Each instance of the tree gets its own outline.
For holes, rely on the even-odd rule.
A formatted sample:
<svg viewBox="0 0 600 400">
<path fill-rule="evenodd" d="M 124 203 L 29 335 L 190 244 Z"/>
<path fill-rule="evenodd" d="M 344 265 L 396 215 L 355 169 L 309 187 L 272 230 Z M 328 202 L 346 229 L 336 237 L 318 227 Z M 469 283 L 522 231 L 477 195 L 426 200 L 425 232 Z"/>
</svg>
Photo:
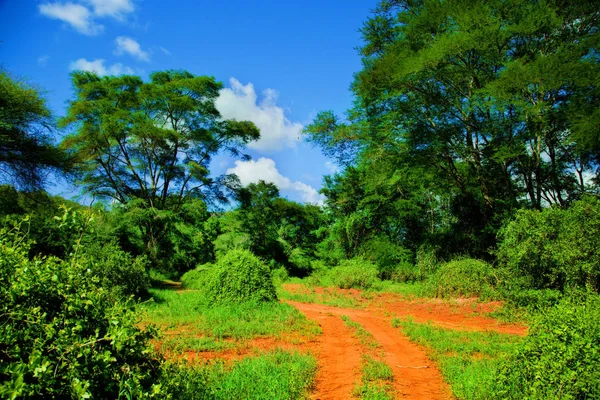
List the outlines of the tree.
<svg viewBox="0 0 600 400">
<path fill-rule="evenodd" d="M 237 178 L 230 176 L 210 177 L 209 165 L 212 156 L 221 151 L 226 151 L 235 156 L 240 156 L 239 148 L 260 135 L 253 122 L 223 120 L 215 106 L 222 84 L 207 76 L 195 76 L 185 71 L 166 71 L 152 73 L 148 83 L 135 76 L 115 76 L 101 77 L 89 72 L 74 72 L 73 77 L 76 98 L 71 102 L 66 117 L 60 122 L 64 126 L 74 126 L 74 132 L 63 140 L 62 145 L 79 165 L 80 183 L 91 193 L 128 205 L 128 212 L 140 228 L 147 252 L 153 261 L 162 263 L 164 244 L 174 224 L 181 220 L 184 205 L 195 198 L 204 201 L 226 201 L 225 187 L 237 184 Z"/>
<path fill-rule="evenodd" d="M 259 131 L 251 122 L 222 119 L 214 104 L 222 85 L 212 77 L 193 75 L 185 71 L 164 71 L 151 74 L 151 82 L 145 83 L 136 76 L 119 76 L 101 77 L 89 72 L 75 72 L 73 76 L 76 98 L 70 104 L 67 115 L 62 121 L 63 126 L 75 125 L 75 133 L 65 138 L 62 145 L 80 162 L 82 174 L 81 183 L 90 191 L 98 195 L 111 198 L 123 203 L 135 198 L 142 199 L 147 206 L 160 209 L 179 208 L 188 197 L 224 200 L 224 195 L 220 190 L 227 181 L 225 177 L 211 179 L 208 167 L 212 156 L 223 150 L 239 156 L 239 147 L 259 137 Z"/>
<path fill-rule="evenodd" d="M 52 144 L 50 134 L 52 130 L 53 122 L 51 114 L 38 90 L 26 84 L 11 77 L 6 71 L 0 70 L 0 170 L 3 175 L 0 179 L 6 183 L 11 183 L 22 189 L 32 190 L 39 189 L 44 186 L 45 173 L 51 171 L 59 172 L 67 169 L 66 157 Z"/>
<path fill-rule="evenodd" d="M 598 168 L 598 86 L 600 73 L 597 44 L 600 39 L 598 1 L 587 2 L 515 0 L 466 1 L 383 0 L 362 29 L 364 43 L 360 50 L 364 63 L 352 86 L 356 99 L 346 124 L 330 112 L 322 112 L 306 130 L 309 140 L 321 147 L 326 154 L 340 153 L 343 161 L 353 157 L 349 165 L 377 165 L 384 157 L 398 163 L 377 180 L 384 185 L 399 176 L 398 170 L 415 167 L 433 184 L 403 186 L 419 192 L 405 198 L 447 198 L 451 211 L 449 221 L 454 220 L 454 236 L 470 237 L 479 242 L 468 252 L 484 253 L 494 244 L 496 231 L 505 217 L 521 206 L 536 208 L 556 204 L 564 207 L 591 189 L 584 178 Z M 375 191 L 386 197 L 384 188 Z M 400 179 L 410 180 L 410 173 Z"/>
</svg>

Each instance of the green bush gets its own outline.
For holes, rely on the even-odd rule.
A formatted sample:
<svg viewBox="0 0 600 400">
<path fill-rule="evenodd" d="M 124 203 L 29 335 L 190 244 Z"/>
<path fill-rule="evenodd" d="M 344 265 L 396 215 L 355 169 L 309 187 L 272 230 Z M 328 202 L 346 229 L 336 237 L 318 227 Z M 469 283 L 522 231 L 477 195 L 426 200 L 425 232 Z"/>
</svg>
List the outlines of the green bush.
<svg viewBox="0 0 600 400">
<path fill-rule="evenodd" d="M 497 285 L 497 277 L 492 266 L 485 262 L 480 260 L 466 258 L 449 262 L 441 265 L 438 269 L 430 278 L 428 284 L 433 295 L 440 297 L 483 297 L 488 298 L 497 296 L 495 289 Z"/>
<path fill-rule="evenodd" d="M 202 265 L 197 266 L 196 268 L 185 273 L 181 278 L 182 286 L 186 289 L 200 290 L 205 289 L 210 279 L 210 274 L 214 264 L 207 263 Z"/>
<path fill-rule="evenodd" d="M 247 301 L 255 301 L 259 302 L 268 301 L 277 301 L 277 296 L 269 268 L 258 258 L 250 252 L 246 250 L 232 250 L 218 260 L 209 280 L 207 287 L 207 298 L 212 303 L 237 303 Z"/>
<path fill-rule="evenodd" d="M 574 203 L 570 209 L 550 208 L 542 211 L 522 210 L 517 213 L 515 219 L 502 228 L 499 234 L 500 241 L 497 255 L 500 265 L 506 268 L 514 280 L 506 283 L 513 286 L 515 291 L 523 288 L 563 290 L 567 288 L 581 288 L 590 287 L 596 291 L 600 290 L 600 200 L 592 196 Z"/>
<path fill-rule="evenodd" d="M 415 266 L 408 262 L 401 262 L 395 267 L 390 277 L 392 281 L 397 282 L 415 282 L 421 280 L 421 275 L 419 270 L 417 266 Z"/>
<path fill-rule="evenodd" d="M 55 257 L 37 258 L 29 261 L 27 243 L 16 227 L 12 232 L 0 231 L 0 313 L 2 320 L 0 327 L 0 398 L 116 398 L 122 396 L 133 398 L 147 397 L 161 389 L 155 385 L 161 362 L 153 357 L 149 341 L 153 335 L 153 330 L 141 331 L 138 327 L 132 304 L 119 301 L 112 291 L 101 286 L 101 278 L 93 273 L 94 266 L 86 258 L 61 260 Z"/>
<path fill-rule="evenodd" d="M 84 247 L 77 256 L 81 263 L 85 263 L 93 274 L 99 277 L 101 286 L 115 290 L 123 296 L 127 297 L 132 295 L 136 297 L 145 296 L 150 285 L 150 279 L 147 270 L 147 260 L 145 256 L 134 257 L 123 251 L 119 246 L 114 243 L 105 243 L 101 244 L 91 243 Z"/>
<path fill-rule="evenodd" d="M 380 282 L 378 275 L 379 272 L 377 266 L 369 262 L 359 258 L 354 258 L 354 259 L 342 261 L 339 266 L 332 268 L 329 273 L 329 276 L 335 286 L 344 289 L 350 288 L 363 289 L 370 289 Z"/>
<path fill-rule="evenodd" d="M 600 397 L 600 337 L 600 298 L 596 295 L 584 295 L 565 299 L 555 306 L 542 313 L 532 324 L 528 335 L 512 356 L 505 361 L 496 378 L 496 397 L 500 399 L 509 398 L 552 399 L 592 399 Z"/>
</svg>

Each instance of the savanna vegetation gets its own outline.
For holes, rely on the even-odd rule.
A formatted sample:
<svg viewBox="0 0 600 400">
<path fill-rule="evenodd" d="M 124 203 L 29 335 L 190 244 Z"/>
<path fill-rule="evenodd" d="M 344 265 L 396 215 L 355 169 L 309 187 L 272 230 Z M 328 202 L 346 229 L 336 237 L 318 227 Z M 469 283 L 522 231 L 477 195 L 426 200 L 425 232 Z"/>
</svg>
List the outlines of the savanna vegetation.
<svg viewBox="0 0 600 400">
<path fill-rule="evenodd" d="M 0 387 L 0 398 L 55 398 L 292 399 L 308 397 L 314 385 L 318 362 L 310 351 L 256 348 L 252 342 L 269 337 L 284 343 L 304 343 L 321 334 L 318 325 L 281 299 L 360 308 L 360 299 L 327 289 L 359 290 L 363 300 L 385 292 L 415 298 L 502 300 L 498 318 L 528 323 L 530 330 L 524 338 L 499 333 L 457 331 L 404 318 L 394 319 L 394 326 L 427 350 L 457 398 L 591 399 L 600 397 L 600 63 L 598 51 L 600 2 L 549 0 L 382 0 L 364 22 L 359 50 L 363 64 L 351 85 L 355 105 L 343 117 L 323 110 L 304 131 L 305 139 L 337 162 L 341 171 L 323 178 L 324 205 L 300 204 L 281 197 L 275 184 L 263 181 L 243 187 L 235 175 L 216 176 L 210 172 L 211 158 L 222 151 L 245 160 L 244 147 L 261 134 L 252 122 L 222 119 L 214 104 L 222 85 L 213 78 L 182 71 L 154 71 L 147 82 L 136 76 L 100 76 L 87 72 L 72 73 L 73 95 L 63 118 L 53 118 L 38 90 L 6 71 L 0 71 Z M 376 351 L 362 359 L 362 379 L 353 392 L 359 398 L 389 398 L 394 375 Z M 46 193 L 47 177 L 70 180 L 95 199 L 90 206 Z M 236 358 L 196 361 L 190 353 L 230 351 Z M 372 340 L 360 325 L 344 319 L 362 340 Z M 307 288 L 302 294 L 284 289 L 286 281 Z"/>
</svg>

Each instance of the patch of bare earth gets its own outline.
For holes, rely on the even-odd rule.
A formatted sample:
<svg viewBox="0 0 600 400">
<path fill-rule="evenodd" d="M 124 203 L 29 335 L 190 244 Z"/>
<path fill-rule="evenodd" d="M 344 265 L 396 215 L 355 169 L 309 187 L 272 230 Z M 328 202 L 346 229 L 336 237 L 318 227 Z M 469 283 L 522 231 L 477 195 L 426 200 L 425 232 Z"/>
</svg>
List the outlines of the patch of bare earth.
<svg viewBox="0 0 600 400">
<path fill-rule="evenodd" d="M 344 314 L 371 333 L 376 341 L 381 345 L 385 354 L 385 361 L 391 367 L 394 374 L 394 390 L 397 398 L 408 399 L 451 399 L 450 390 L 436 366 L 428 359 L 423 350 L 391 326 L 391 318 L 373 315 L 370 311 L 339 308 L 316 304 L 308 304 L 290 301 L 289 304 L 295 306 L 309 318 L 319 322 L 323 331 L 322 337 L 318 352 L 319 369 L 314 399 L 346 399 L 351 397 L 351 392 L 360 377 L 359 371 L 361 355 L 361 349 L 356 343 L 352 333 L 343 323 L 340 317 Z"/>
</svg>

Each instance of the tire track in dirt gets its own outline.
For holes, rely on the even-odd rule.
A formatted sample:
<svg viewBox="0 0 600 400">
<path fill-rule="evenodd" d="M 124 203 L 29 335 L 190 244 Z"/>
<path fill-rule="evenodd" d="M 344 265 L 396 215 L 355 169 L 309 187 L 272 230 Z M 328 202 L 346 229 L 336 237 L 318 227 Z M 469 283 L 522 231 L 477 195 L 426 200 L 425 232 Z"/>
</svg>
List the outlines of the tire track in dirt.
<svg viewBox="0 0 600 400">
<path fill-rule="evenodd" d="M 352 353 L 353 370 L 357 371 L 361 356 L 360 349 L 355 345 L 350 348 L 344 348 L 352 337 L 352 333 L 344 325 L 340 317 L 345 315 L 362 326 L 365 330 L 369 331 L 384 350 L 386 363 L 391 367 L 394 374 L 394 387 L 396 398 L 407 399 L 431 400 L 438 399 L 452 399 L 450 390 L 436 366 L 430 361 L 423 350 L 417 345 L 413 343 L 398 330 L 392 327 L 390 318 L 376 316 L 367 311 L 352 309 L 346 309 L 316 304 L 310 304 L 288 301 L 288 303 L 296 307 L 310 319 L 316 320 L 321 324 L 323 331 L 323 338 L 319 356 L 319 368 L 321 379 L 317 378 L 316 399 L 345 399 L 350 398 L 350 393 L 347 389 L 337 392 L 330 391 L 326 393 L 321 390 L 329 386 L 330 375 L 329 369 L 340 363 L 347 363 L 344 359 L 337 359 L 338 356 L 347 357 L 347 351 Z M 344 376 L 337 374 L 334 386 L 352 389 L 361 376 L 357 372 Z M 327 325 L 322 324 L 327 320 Z"/>
<path fill-rule="evenodd" d="M 317 338 L 317 354 L 319 367 L 317 372 L 315 390 L 312 399 L 319 400 L 351 399 L 354 386 L 360 376 L 360 364 L 362 351 L 351 331 L 338 316 L 331 313 L 309 308 L 303 309 L 303 303 L 288 302 L 299 309 L 306 317 L 319 323 L 323 334 Z"/>
</svg>

